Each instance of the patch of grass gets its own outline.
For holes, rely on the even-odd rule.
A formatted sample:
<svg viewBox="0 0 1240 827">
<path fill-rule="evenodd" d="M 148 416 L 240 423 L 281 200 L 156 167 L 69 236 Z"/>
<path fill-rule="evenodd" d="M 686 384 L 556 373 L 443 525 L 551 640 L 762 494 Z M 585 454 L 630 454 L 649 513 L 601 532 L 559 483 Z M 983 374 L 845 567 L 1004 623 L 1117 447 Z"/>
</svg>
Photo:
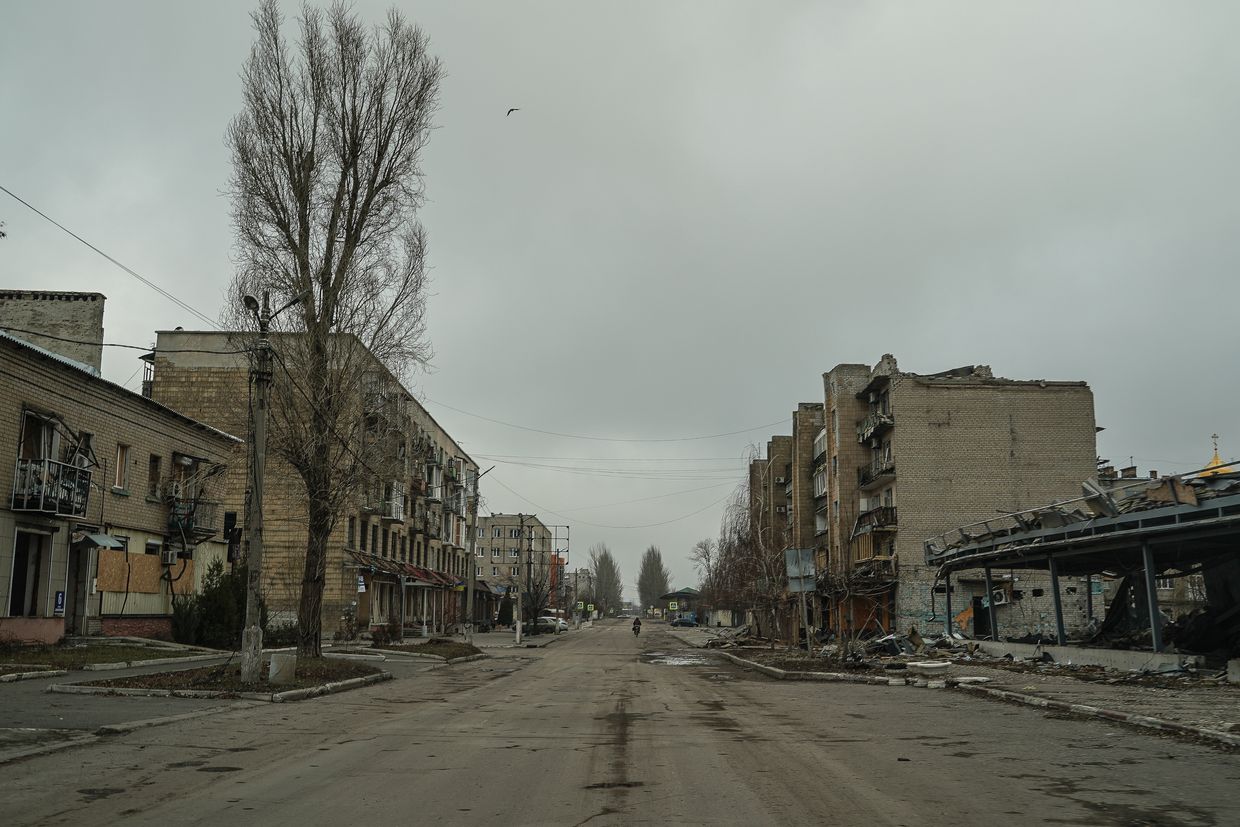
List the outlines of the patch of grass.
<svg viewBox="0 0 1240 827">
<path fill-rule="evenodd" d="M 197 655 L 203 653 L 178 649 L 167 649 L 139 645 L 93 643 L 85 645 L 27 646 L 7 645 L 0 648 L 0 665 L 27 664 L 43 664 L 57 669 L 78 670 L 88 664 L 111 663 Z"/>
<path fill-rule="evenodd" d="M 381 646 L 372 644 L 372 648 L 378 648 L 444 657 L 450 659 L 480 654 L 481 650 L 471 644 L 440 638 L 433 638 L 424 643 L 391 645 Z"/>
<path fill-rule="evenodd" d="M 290 683 L 274 686 L 268 683 L 266 667 L 258 684 L 245 685 L 241 681 L 239 664 L 232 663 L 223 665 L 93 681 L 84 685 L 107 687 L 182 690 L 207 690 L 229 692 L 256 691 L 280 691 L 318 686 L 327 683 L 376 674 L 382 670 L 367 664 L 351 660 L 321 658 L 298 660 L 295 679 Z"/>
</svg>

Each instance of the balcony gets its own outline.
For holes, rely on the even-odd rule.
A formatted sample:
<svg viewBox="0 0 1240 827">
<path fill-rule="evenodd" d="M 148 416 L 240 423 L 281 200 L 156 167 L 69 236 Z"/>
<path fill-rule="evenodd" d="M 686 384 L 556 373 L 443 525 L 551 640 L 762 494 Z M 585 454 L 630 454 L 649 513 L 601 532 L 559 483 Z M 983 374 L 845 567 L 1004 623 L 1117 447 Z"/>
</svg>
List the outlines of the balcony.
<svg viewBox="0 0 1240 827">
<path fill-rule="evenodd" d="M 858 517 L 854 534 L 862 533 L 868 531 L 895 530 L 897 526 L 897 510 L 895 506 L 881 506 L 864 512 Z"/>
<path fill-rule="evenodd" d="M 890 412 L 872 411 L 857 427 L 858 442 L 867 443 L 871 438 L 880 434 L 894 426 L 894 417 Z"/>
<path fill-rule="evenodd" d="M 389 500 L 379 504 L 378 513 L 382 521 L 401 522 L 405 521 L 405 504 L 403 500 Z"/>
<path fill-rule="evenodd" d="M 91 471 L 49 459 L 22 459 L 17 460 L 11 507 L 14 511 L 37 512 L 56 516 L 81 517 L 86 516 L 89 499 Z"/>
<path fill-rule="evenodd" d="M 895 468 L 894 457 L 886 456 L 873 460 L 869 465 L 858 468 L 858 483 L 861 490 L 867 490 L 895 478 Z"/>
<path fill-rule="evenodd" d="M 219 503 L 200 499 L 175 499 L 170 502 L 168 521 L 168 531 L 173 538 L 183 540 L 186 545 L 194 545 L 204 542 L 219 533 Z"/>
</svg>

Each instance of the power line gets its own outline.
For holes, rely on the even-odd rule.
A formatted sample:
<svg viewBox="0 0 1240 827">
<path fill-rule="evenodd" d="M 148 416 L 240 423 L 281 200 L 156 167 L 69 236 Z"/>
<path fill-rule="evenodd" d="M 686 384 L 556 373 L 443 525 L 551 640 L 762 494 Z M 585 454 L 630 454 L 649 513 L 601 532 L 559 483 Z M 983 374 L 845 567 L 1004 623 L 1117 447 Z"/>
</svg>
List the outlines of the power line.
<svg viewBox="0 0 1240 827">
<path fill-rule="evenodd" d="M 559 437 L 604 442 L 639 443 L 663 443 L 707 440 L 742 434 L 775 426 L 788 422 L 786 418 L 770 423 L 729 432 L 688 437 L 666 438 L 616 438 L 564 433 L 529 427 L 507 422 L 471 412 L 424 397 L 425 401 L 443 408 L 475 418 L 516 429 Z"/>
<path fill-rule="evenodd" d="M 25 334 L 68 343 L 149 351 L 156 351 L 154 347 L 117 343 L 100 342 L 62 337 L 38 331 L 5 326 L 0 326 L 0 330 Z M 226 355 L 232 355 L 251 352 L 247 349 L 227 350 L 181 349 L 159 349 L 158 353 L 192 353 Z"/>
<path fill-rule="evenodd" d="M 496 477 L 492 475 L 493 480 L 511 493 L 530 505 L 539 510 L 572 522 L 597 528 L 622 530 L 658 527 L 682 521 L 701 513 L 727 500 L 732 495 L 729 494 L 697 510 L 679 517 L 664 521 L 646 524 L 634 525 L 610 525 L 594 523 L 578 519 L 574 520 L 564 514 L 542 506 L 525 497 L 504 483 Z"/>
<path fill-rule="evenodd" d="M 740 458 L 735 456 L 725 457 L 603 457 L 599 456 L 591 457 L 571 457 L 486 453 L 478 453 L 477 456 L 487 456 L 492 458 L 513 459 L 532 459 L 570 461 L 603 461 L 626 462 L 671 462 L 676 461 L 695 462 L 718 461 L 737 462 Z"/>
<path fill-rule="evenodd" d="M 683 494 L 715 489 L 724 486 L 730 486 L 734 483 L 730 481 L 702 487 L 687 489 L 654 496 L 628 500 L 587 507 L 565 509 L 566 513 L 599 509 L 642 502 L 665 499 Z"/>
<path fill-rule="evenodd" d="M 154 290 L 211 326 L 220 329 L 216 322 L 190 305 L 122 263 L 20 197 L 4 186 L 0 185 L 0 190 L 36 214 L 43 218 L 139 281 Z"/>
</svg>

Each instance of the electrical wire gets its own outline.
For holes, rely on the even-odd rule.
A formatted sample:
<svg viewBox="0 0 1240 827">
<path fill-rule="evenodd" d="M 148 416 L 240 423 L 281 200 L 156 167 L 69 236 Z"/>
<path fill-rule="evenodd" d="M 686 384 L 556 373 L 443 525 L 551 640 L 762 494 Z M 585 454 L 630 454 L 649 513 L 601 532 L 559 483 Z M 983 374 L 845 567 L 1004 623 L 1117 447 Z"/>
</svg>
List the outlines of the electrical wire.
<svg viewBox="0 0 1240 827">
<path fill-rule="evenodd" d="M 122 263 L 29 203 L 1 184 L 0 190 L 36 214 L 43 218 L 139 281 L 162 295 L 217 330 L 221 328 L 216 322 L 190 305 Z"/>
<path fill-rule="evenodd" d="M 720 487 L 733 485 L 733 481 L 729 481 L 707 486 L 682 490 L 660 495 L 610 503 L 593 506 L 564 509 L 564 513 L 593 510 L 636 503 L 665 499 L 683 494 L 715 489 Z"/>
<path fill-rule="evenodd" d="M 665 443 L 707 440 L 742 434 L 773 427 L 788 422 L 787 418 L 766 424 L 724 433 L 674 438 L 618 438 L 564 433 L 529 427 L 503 421 L 467 411 L 426 397 L 424 401 L 455 412 L 486 421 L 520 430 L 565 438 L 607 442 L 634 443 Z"/>
<path fill-rule="evenodd" d="M 542 512 L 550 514 L 572 522 L 597 528 L 620 530 L 652 528 L 667 525 L 685 520 L 697 515 L 727 500 L 731 495 L 731 493 L 697 510 L 673 519 L 653 523 L 633 525 L 611 525 L 594 523 L 578 519 L 574 520 L 563 513 L 546 508 L 525 497 L 496 477 L 492 476 L 492 480 L 520 499 Z"/>
<path fill-rule="evenodd" d="M 159 353 L 193 353 L 227 355 L 232 355 L 251 352 L 249 348 L 230 350 L 178 349 L 159 349 L 149 346 L 143 346 L 120 343 L 99 342 L 62 337 L 38 331 L 6 326 L 0 326 L 0 330 L 25 334 L 68 343 L 139 350 L 146 351 L 155 351 Z"/>
</svg>

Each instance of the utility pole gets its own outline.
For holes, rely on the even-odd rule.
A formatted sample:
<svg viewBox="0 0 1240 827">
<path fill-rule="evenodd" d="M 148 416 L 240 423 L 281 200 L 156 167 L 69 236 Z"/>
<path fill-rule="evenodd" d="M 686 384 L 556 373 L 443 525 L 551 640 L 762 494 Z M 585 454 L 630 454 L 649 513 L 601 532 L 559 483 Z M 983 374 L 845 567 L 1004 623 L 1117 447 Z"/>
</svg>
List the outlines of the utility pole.
<svg viewBox="0 0 1240 827">
<path fill-rule="evenodd" d="M 522 608 L 522 585 L 520 553 L 520 539 L 524 539 L 524 526 L 525 516 L 523 513 L 519 515 L 520 533 L 521 537 L 518 541 L 518 555 L 517 566 L 518 572 L 516 580 L 517 590 L 517 595 L 515 617 L 515 643 L 519 646 L 522 642 L 522 627 L 523 623 Z"/>
<path fill-rule="evenodd" d="M 254 363 L 251 373 L 255 394 L 251 426 L 254 436 L 254 453 L 251 464 L 251 483 L 247 566 L 248 572 L 245 626 L 242 637 L 241 660 L 241 678 L 243 683 L 252 684 L 260 680 L 262 663 L 261 582 L 263 554 L 263 504 L 268 406 L 268 390 L 271 380 L 271 348 L 269 333 L 271 321 L 282 312 L 305 300 L 311 293 L 307 289 L 274 312 L 270 312 L 269 291 L 263 291 L 261 305 L 255 297 L 248 295 L 242 296 L 245 307 L 257 320 L 259 331 Z"/>
<path fill-rule="evenodd" d="M 470 529 L 469 556 L 467 570 L 467 588 L 465 638 L 466 643 L 472 644 L 474 623 L 474 597 L 476 585 L 477 573 L 469 575 L 468 568 L 477 568 L 476 557 L 476 546 L 478 501 L 480 497 L 480 478 L 495 468 L 495 465 L 485 471 L 475 475 L 473 493 L 469 503 L 469 511 L 472 518 Z"/>
<path fill-rule="evenodd" d="M 241 664 L 241 679 L 243 684 L 255 684 L 260 680 L 262 663 L 261 586 L 263 547 L 263 493 L 265 466 L 267 411 L 267 390 L 271 378 L 269 330 L 271 318 L 268 291 L 263 291 L 261 310 L 252 296 L 246 296 L 245 305 L 253 312 L 257 311 L 259 334 L 252 374 L 255 398 L 254 407 L 251 413 L 254 438 L 254 452 L 251 464 L 251 485 L 248 552 L 247 557 L 248 577 L 246 603 L 246 625 L 242 637 Z"/>
</svg>

